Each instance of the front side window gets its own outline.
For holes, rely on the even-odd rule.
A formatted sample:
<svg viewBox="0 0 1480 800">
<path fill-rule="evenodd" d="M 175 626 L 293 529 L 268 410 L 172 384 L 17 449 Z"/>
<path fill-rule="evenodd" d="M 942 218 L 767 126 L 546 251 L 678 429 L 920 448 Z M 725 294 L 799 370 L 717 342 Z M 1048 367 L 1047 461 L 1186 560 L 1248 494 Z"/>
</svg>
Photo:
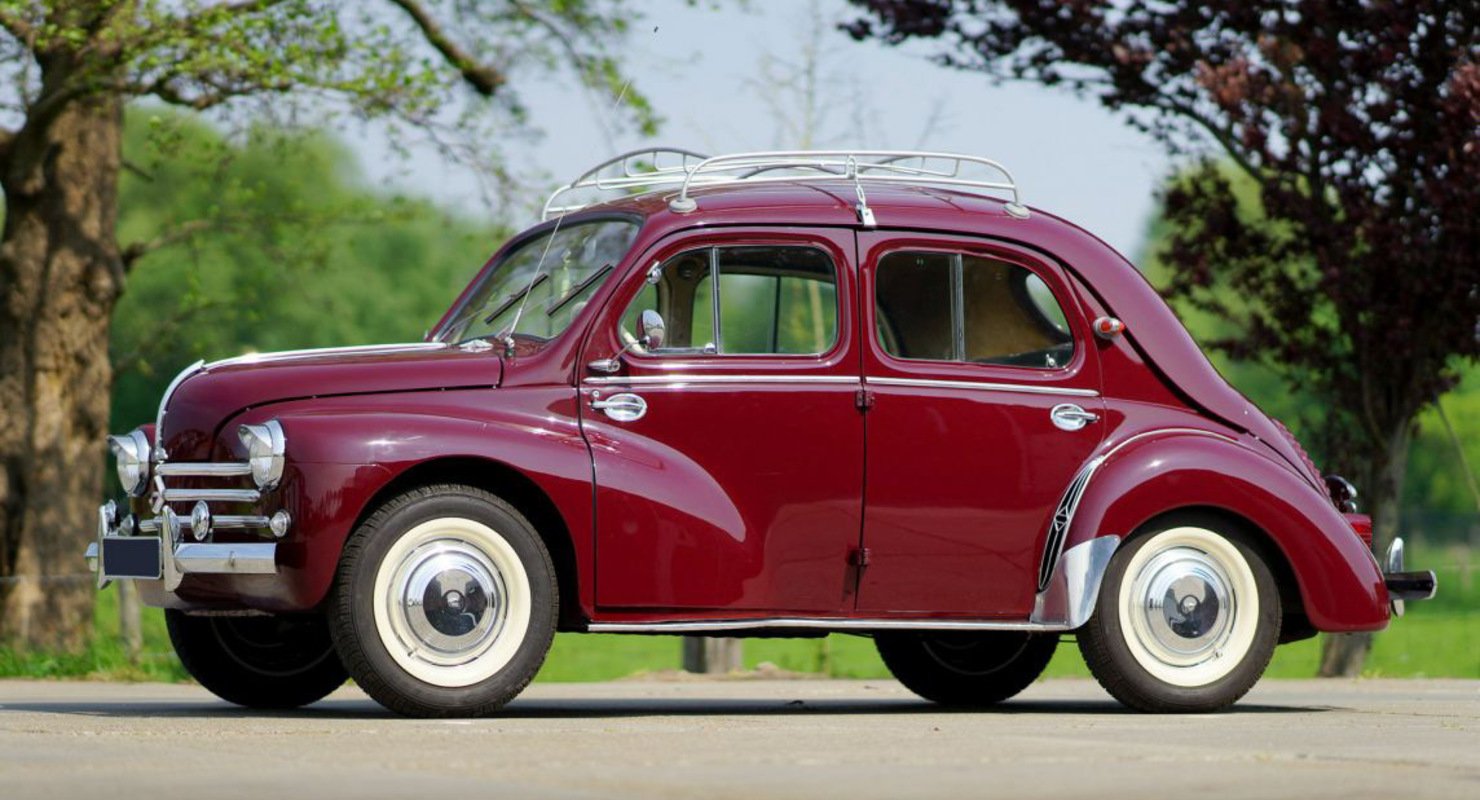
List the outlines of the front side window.
<svg viewBox="0 0 1480 800">
<path fill-rule="evenodd" d="M 626 254 L 640 229 L 635 221 L 606 219 L 575 223 L 558 227 L 524 242 L 487 273 L 452 319 L 437 335 L 437 340 L 458 343 L 485 337 L 518 333 L 548 340 L 566 330 L 584 304 Z"/>
<path fill-rule="evenodd" d="M 742 355 L 813 355 L 827 352 L 836 341 L 838 313 L 835 264 L 825 251 L 808 246 L 750 246 L 710 247 L 684 252 L 663 262 L 654 274 L 656 282 L 645 286 L 623 314 L 621 335 L 625 344 L 636 342 L 638 315 L 650 308 L 663 316 L 667 333 L 662 347 L 652 355 L 693 354 Z M 648 352 L 636 344 L 633 352 Z"/>
<path fill-rule="evenodd" d="M 877 336 L 885 352 L 898 358 L 1054 369 L 1066 365 L 1073 356 L 1074 344 L 1064 312 L 1047 285 L 1037 275 L 1023 267 L 993 259 L 956 253 L 902 251 L 884 255 L 877 266 L 875 300 Z"/>
</svg>

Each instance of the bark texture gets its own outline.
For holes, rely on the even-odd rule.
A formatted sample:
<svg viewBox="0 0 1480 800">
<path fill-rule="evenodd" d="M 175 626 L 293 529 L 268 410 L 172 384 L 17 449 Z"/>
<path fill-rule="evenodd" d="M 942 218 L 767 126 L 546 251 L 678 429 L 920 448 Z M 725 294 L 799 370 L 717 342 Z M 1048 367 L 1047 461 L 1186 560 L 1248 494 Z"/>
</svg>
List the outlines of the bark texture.
<svg viewBox="0 0 1480 800">
<path fill-rule="evenodd" d="M 41 648 L 68 649 L 80 646 L 90 628 L 95 590 L 82 557 L 100 498 L 112 376 L 108 356 L 109 324 L 124 278 L 115 236 L 117 180 L 121 159 L 122 105 L 118 98 L 92 94 L 66 104 L 21 128 L 0 159 L 0 184 L 5 192 L 4 226 L 0 241 L 0 640 Z M 52 64 L 43 80 L 64 80 L 67 66 Z"/>
</svg>

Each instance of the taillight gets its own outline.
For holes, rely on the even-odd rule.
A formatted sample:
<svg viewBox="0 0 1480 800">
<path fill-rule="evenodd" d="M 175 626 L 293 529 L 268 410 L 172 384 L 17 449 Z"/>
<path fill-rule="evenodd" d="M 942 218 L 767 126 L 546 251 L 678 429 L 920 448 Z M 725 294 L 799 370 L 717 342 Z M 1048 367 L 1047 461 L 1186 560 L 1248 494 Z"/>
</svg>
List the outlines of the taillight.
<svg viewBox="0 0 1480 800">
<path fill-rule="evenodd" d="M 1371 517 L 1364 514 L 1355 514 L 1349 513 L 1344 516 L 1358 536 L 1362 539 L 1370 550 L 1373 540 L 1373 531 Z"/>
</svg>

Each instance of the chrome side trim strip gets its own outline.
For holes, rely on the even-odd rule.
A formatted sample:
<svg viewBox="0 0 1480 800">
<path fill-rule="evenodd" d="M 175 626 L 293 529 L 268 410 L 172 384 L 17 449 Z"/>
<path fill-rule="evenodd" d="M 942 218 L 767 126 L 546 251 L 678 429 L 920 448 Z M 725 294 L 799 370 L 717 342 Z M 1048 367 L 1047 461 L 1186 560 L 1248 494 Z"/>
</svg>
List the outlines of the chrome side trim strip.
<svg viewBox="0 0 1480 800">
<path fill-rule="evenodd" d="M 371 354 L 425 351 L 451 349 L 454 345 L 443 342 L 415 342 L 392 344 L 349 346 L 292 350 L 245 354 L 212 362 L 205 365 L 205 370 L 240 364 L 250 364 L 307 359 L 325 356 L 352 354 Z"/>
<path fill-rule="evenodd" d="M 657 633 L 717 632 L 774 629 L 865 630 L 983 630 L 1056 631 L 1062 628 L 1021 621 L 998 620 L 914 619 L 886 618 L 882 619 L 791 617 L 776 618 L 691 620 L 638 623 L 590 623 L 587 632 L 620 633 Z"/>
<path fill-rule="evenodd" d="M 251 474 L 251 467 L 249 462 L 198 463 L 181 462 L 159 464 L 156 470 L 156 474 L 166 477 L 173 476 L 193 476 L 216 477 L 243 476 Z"/>
<path fill-rule="evenodd" d="M 228 502 L 243 502 L 247 503 L 260 501 L 260 492 L 255 489 L 194 489 L 166 488 L 163 493 L 163 501 L 168 502 L 219 501 Z"/>
<path fill-rule="evenodd" d="M 707 375 L 675 374 L 673 375 L 615 376 L 588 377 L 583 379 L 582 384 L 594 386 L 619 385 L 668 385 L 741 383 L 835 385 L 860 386 L 862 382 L 859 377 L 804 375 L 791 376 L 767 374 Z"/>
<path fill-rule="evenodd" d="M 911 387 L 916 388 L 939 388 L 1010 392 L 1081 397 L 1099 397 L 1098 390 L 1025 384 L 1012 384 L 991 382 L 877 377 L 868 377 L 866 383 L 884 386 Z"/>
</svg>

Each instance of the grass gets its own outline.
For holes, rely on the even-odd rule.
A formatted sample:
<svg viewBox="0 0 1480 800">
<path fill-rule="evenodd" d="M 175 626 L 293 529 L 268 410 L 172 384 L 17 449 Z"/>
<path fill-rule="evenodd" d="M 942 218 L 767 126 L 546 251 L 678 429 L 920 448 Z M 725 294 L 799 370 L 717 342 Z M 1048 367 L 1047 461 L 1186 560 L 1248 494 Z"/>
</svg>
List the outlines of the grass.
<svg viewBox="0 0 1480 800">
<path fill-rule="evenodd" d="M 1462 547 L 1412 549 L 1409 563 L 1437 569 L 1440 591 L 1435 600 L 1409 604 L 1409 613 L 1378 635 L 1363 674 L 1375 677 L 1446 677 L 1480 679 L 1480 565 L 1471 565 L 1472 550 Z M 118 639 L 117 591 L 112 586 L 98 596 L 93 639 L 80 654 L 48 654 L 0 648 L 0 677 L 107 679 L 125 681 L 178 681 L 188 679 L 169 646 L 161 611 L 146 608 L 143 617 L 143 645 L 139 660 L 131 662 Z M 637 674 L 677 669 L 682 656 L 679 638 L 588 634 L 560 634 L 537 680 L 556 682 L 611 680 Z M 751 670 L 764 661 L 788 671 L 844 678 L 888 678 L 888 674 L 868 638 L 835 634 L 821 639 L 751 639 L 744 642 L 744 665 Z M 1279 647 L 1266 675 L 1279 678 L 1313 677 L 1320 660 L 1320 640 L 1314 639 Z M 1088 671 L 1070 637 L 1065 637 L 1045 677 L 1089 676 Z"/>
</svg>

